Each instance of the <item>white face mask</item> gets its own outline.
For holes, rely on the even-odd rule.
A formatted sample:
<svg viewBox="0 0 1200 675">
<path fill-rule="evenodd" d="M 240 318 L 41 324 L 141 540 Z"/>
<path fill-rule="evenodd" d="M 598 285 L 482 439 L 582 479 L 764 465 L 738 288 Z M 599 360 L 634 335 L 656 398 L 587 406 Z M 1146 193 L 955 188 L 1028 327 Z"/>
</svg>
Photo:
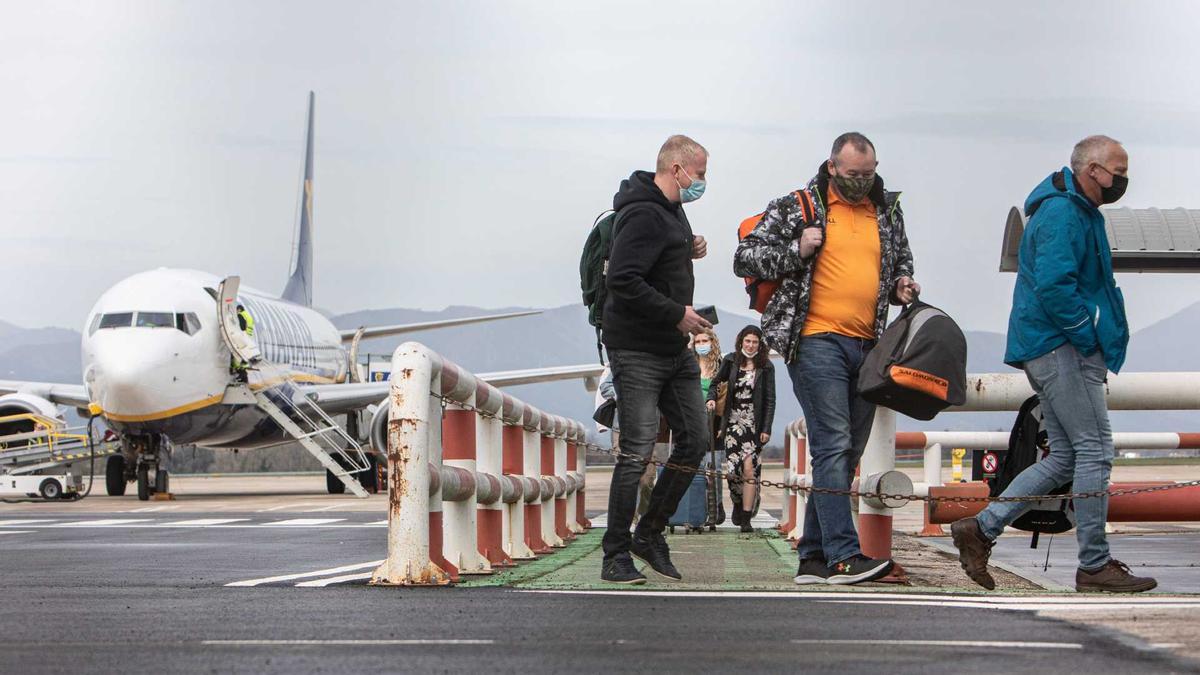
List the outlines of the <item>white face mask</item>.
<svg viewBox="0 0 1200 675">
<path fill-rule="evenodd" d="M 746 350 L 744 347 L 740 352 L 748 359 L 752 359 L 757 355 L 758 351 L 756 348 L 753 352 Z"/>
</svg>

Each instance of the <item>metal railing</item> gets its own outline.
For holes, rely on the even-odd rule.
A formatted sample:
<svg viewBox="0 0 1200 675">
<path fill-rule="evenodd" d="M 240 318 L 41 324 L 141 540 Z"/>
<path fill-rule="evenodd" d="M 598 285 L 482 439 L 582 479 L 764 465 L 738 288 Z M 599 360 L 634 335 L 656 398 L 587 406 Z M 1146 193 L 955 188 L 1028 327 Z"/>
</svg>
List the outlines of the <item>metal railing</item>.
<svg viewBox="0 0 1200 675">
<path fill-rule="evenodd" d="M 399 585 L 439 585 L 458 580 L 461 574 L 489 574 L 497 567 L 513 565 L 560 548 L 591 526 L 584 514 L 586 435 L 584 424 L 544 412 L 490 385 L 417 342 L 401 344 L 393 354 L 387 448 L 389 492 L 387 560 L 374 572 L 371 583 Z"/>
</svg>

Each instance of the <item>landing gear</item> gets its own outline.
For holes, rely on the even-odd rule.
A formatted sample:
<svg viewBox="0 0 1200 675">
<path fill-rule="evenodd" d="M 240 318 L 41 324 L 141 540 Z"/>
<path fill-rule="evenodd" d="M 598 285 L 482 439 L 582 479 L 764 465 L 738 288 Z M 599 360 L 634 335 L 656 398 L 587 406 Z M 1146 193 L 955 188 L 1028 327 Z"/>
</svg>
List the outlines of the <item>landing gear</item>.
<svg viewBox="0 0 1200 675">
<path fill-rule="evenodd" d="M 106 462 L 105 479 L 106 491 L 109 496 L 122 496 L 125 494 L 127 485 L 126 468 L 126 463 L 124 455 L 115 455 L 109 457 Z"/>
<path fill-rule="evenodd" d="M 148 466 L 145 464 L 139 464 L 136 471 L 137 491 L 138 500 L 147 501 L 150 499 L 151 491 L 148 478 Z"/>
<path fill-rule="evenodd" d="M 123 438 L 124 456 L 110 458 L 106 473 L 106 484 L 110 495 L 123 494 L 125 487 L 123 481 L 118 491 L 114 491 L 115 471 L 113 460 L 120 460 L 120 465 L 123 470 L 133 461 L 133 476 L 126 475 L 125 480 L 136 479 L 138 500 L 147 501 L 156 493 L 165 493 L 169 491 L 169 472 L 163 465 L 166 451 L 166 444 L 163 438 L 157 435 L 146 436 L 127 436 Z"/>
<path fill-rule="evenodd" d="M 378 493 L 381 485 L 386 485 L 386 478 L 381 476 L 381 463 L 378 456 L 369 453 L 365 453 L 368 464 L 368 469 L 352 475 L 366 491 L 373 494 Z M 326 485 L 328 494 L 344 494 L 346 489 L 345 484 L 327 468 L 326 473 Z M 334 456 L 334 461 L 344 468 L 346 464 L 338 457 Z M 382 470 L 386 473 L 386 464 Z"/>
<path fill-rule="evenodd" d="M 332 471 L 326 469 L 326 486 L 329 494 L 344 494 L 345 490 L 345 486 L 338 477 L 334 475 Z"/>
</svg>

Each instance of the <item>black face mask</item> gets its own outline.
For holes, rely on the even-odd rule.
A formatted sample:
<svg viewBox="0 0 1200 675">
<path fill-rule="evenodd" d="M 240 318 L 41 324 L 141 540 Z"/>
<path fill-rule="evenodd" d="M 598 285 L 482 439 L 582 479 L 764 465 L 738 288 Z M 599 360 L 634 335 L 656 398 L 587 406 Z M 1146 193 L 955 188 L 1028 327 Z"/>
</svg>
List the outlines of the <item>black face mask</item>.
<svg viewBox="0 0 1200 675">
<path fill-rule="evenodd" d="M 1122 175 L 1112 174 L 1112 183 L 1110 187 L 1101 187 L 1101 198 L 1102 204 L 1111 204 L 1121 199 L 1125 192 L 1128 186 L 1128 177 Z"/>
</svg>

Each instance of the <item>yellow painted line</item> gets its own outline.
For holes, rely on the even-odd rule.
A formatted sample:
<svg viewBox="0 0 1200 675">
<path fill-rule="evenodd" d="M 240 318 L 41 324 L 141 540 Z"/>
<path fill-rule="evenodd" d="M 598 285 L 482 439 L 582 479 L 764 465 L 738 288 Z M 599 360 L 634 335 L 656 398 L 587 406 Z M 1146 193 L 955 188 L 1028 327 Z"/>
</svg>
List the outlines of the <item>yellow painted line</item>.
<svg viewBox="0 0 1200 675">
<path fill-rule="evenodd" d="M 119 422 L 138 422 L 158 420 L 175 416 L 201 409 L 219 403 L 223 397 L 223 393 L 211 397 L 165 410 L 152 413 L 136 415 L 123 415 L 105 411 L 101 413 L 108 419 Z"/>
</svg>

